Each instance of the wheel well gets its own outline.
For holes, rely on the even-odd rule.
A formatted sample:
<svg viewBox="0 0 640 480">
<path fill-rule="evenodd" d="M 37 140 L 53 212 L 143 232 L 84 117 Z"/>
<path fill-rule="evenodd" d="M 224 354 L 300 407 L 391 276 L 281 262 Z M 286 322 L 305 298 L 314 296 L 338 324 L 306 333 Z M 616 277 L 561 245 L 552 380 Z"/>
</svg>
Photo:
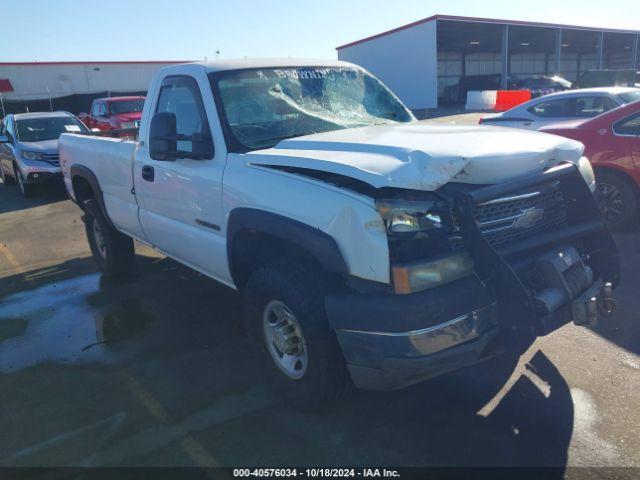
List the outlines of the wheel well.
<svg viewBox="0 0 640 480">
<path fill-rule="evenodd" d="M 95 193 L 89 181 L 84 178 L 77 175 L 72 178 L 72 185 L 75 197 L 78 204 L 82 209 L 85 202 L 90 199 L 95 198 Z"/>
<path fill-rule="evenodd" d="M 640 187 L 629 174 L 623 171 L 616 168 L 606 167 L 595 167 L 594 169 L 596 184 L 598 180 L 598 172 L 602 173 L 606 172 L 617 176 L 622 179 L 628 184 L 632 187 L 636 195 L 640 198 Z"/>
<path fill-rule="evenodd" d="M 323 269 L 315 257 L 303 248 L 292 242 L 267 234 L 253 230 L 242 230 L 234 236 L 231 252 L 230 265 L 232 277 L 237 288 L 242 290 L 252 272 L 265 264 L 277 259 L 287 258 L 294 262 L 303 262 L 311 268 Z"/>
</svg>

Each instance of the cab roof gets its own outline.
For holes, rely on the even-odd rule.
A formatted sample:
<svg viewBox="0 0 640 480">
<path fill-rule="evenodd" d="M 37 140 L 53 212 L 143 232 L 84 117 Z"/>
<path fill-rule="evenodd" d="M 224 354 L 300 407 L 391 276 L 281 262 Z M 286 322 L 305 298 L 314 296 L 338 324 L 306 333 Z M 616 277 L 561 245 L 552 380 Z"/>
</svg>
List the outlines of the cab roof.
<svg viewBox="0 0 640 480">
<path fill-rule="evenodd" d="M 238 59 L 220 60 L 208 62 L 196 62 L 193 64 L 202 66 L 209 72 L 215 72 L 237 70 L 257 68 L 276 68 L 309 67 L 352 67 L 355 65 L 343 61 L 320 59 L 277 58 L 265 58 L 263 59 Z"/>
</svg>

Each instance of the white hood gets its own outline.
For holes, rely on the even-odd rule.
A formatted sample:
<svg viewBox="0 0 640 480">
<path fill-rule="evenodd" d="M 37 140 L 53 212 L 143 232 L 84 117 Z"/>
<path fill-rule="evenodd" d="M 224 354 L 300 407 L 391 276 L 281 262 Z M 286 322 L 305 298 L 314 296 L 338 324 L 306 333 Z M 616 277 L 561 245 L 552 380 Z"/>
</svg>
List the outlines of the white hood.
<svg viewBox="0 0 640 480">
<path fill-rule="evenodd" d="M 243 156 L 248 164 L 286 166 L 318 170 L 348 176 L 368 183 L 376 188 L 391 187 L 432 191 L 451 181 L 474 184 L 495 184 L 517 177 L 541 171 L 566 160 L 577 165 L 584 149 L 582 143 L 547 134 L 501 127 L 435 125 L 421 122 L 382 125 L 333 131 L 284 140 L 271 149 L 251 152 Z"/>
</svg>

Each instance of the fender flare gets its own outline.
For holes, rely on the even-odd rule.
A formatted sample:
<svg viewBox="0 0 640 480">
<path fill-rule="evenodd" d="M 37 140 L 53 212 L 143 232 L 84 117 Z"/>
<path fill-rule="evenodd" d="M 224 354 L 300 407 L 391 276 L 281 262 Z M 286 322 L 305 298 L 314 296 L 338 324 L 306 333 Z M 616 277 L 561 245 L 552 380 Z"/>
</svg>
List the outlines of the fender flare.
<svg viewBox="0 0 640 480">
<path fill-rule="evenodd" d="M 231 276 L 235 277 L 232 261 L 233 248 L 235 236 L 242 231 L 247 231 L 262 233 L 292 243 L 311 254 L 327 272 L 347 275 L 349 271 L 339 247 L 334 238 L 317 228 L 281 215 L 262 210 L 250 208 L 238 208 L 230 211 L 227 227 L 227 254 Z"/>
<path fill-rule="evenodd" d="M 87 167 L 82 165 L 74 164 L 70 168 L 70 176 L 73 186 L 73 178 L 80 177 L 87 181 L 94 193 L 95 198 L 99 208 L 105 220 L 109 226 L 115 229 L 107 213 L 106 207 L 104 202 L 103 193 L 100 187 L 99 181 L 93 171 Z"/>
</svg>

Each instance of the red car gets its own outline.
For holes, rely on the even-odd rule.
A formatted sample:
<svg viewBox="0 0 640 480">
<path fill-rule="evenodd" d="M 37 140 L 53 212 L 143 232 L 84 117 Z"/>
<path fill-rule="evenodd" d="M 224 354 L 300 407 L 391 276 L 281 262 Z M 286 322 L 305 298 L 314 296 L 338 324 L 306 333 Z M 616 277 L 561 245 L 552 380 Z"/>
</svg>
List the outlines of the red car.
<svg viewBox="0 0 640 480">
<path fill-rule="evenodd" d="M 560 123 L 541 128 L 540 131 L 566 137 L 580 141 L 585 145 L 585 154 L 594 168 L 597 184 L 596 194 L 610 227 L 614 230 L 625 230 L 637 221 L 639 204 L 640 182 L 640 100 L 617 108 L 593 118 L 574 122 Z"/>
<path fill-rule="evenodd" d="M 93 101 L 90 114 L 79 116 L 88 128 L 104 130 L 114 130 L 134 128 L 138 128 L 141 116 L 145 98 L 144 96 L 124 96 L 120 97 L 99 98 Z"/>
</svg>

